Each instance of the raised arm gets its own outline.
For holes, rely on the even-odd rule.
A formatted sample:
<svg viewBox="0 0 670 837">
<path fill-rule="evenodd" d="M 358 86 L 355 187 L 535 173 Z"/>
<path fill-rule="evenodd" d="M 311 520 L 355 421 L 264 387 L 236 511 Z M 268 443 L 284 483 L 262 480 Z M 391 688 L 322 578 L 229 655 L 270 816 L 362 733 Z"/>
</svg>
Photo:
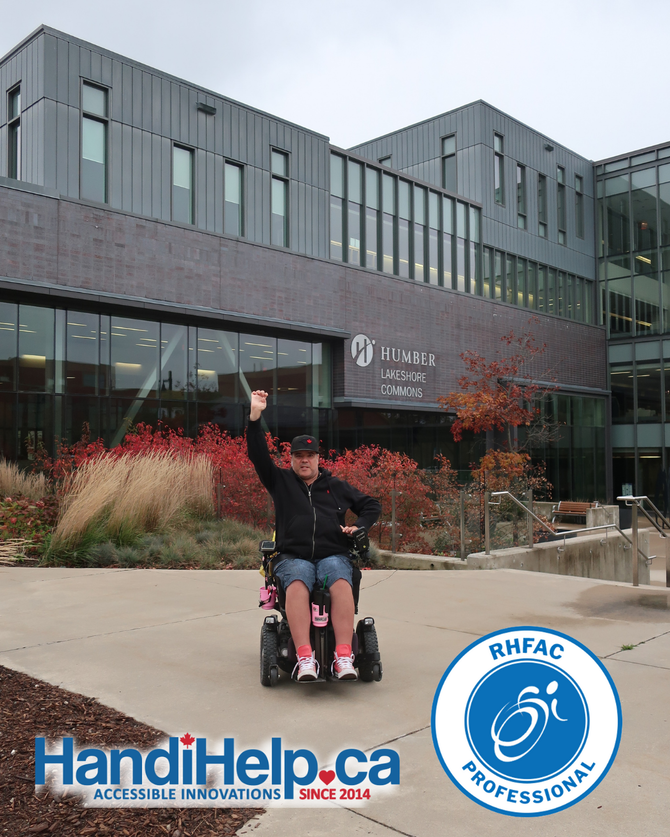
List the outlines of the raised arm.
<svg viewBox="0 0 670 837">
<path fill-rule="evenodd" d="M 274 488 L 277 468 L 270 456 L 260 422 L 261 415 L 267 404 L 268 393 L 264 391 L 252 391 L 251 396 L 250 418 L 247 430 L 247 449 L 248 455 L 262 483 L 269 492 Z"/>
</svg>

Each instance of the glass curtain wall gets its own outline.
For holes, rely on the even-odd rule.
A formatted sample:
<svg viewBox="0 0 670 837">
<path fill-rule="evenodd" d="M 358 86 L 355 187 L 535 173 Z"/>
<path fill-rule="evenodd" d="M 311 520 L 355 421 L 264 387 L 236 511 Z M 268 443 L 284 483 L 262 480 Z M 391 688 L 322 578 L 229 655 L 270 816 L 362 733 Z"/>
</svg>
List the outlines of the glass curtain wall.
<svg viewBox="0 0 670 837">
<path fill-rule="evenodd" d="M 330 346 L 324 344 L 178 324 L 4 302 L 0 304 L 0 438 L 3 456 L 10 459 L 28 460 L 35 445 L 42 444 L 52 454 L 55 436 L 71 444 L 88 431 L 92 438 L 102 437 L 111 446 L 119 443 L 131 427 L 142 422 L 156 426 L 158 422 L 194 435 L 198 427 L 211 422 L 234 434 L 241 433 L 244 425 L 244 408 L 253 389 L 266 389 L 270 394 L 269 409 L 265 418 L 267 429 L 285 439 L 304 432 L 327 434 L 332 421 Z"/>
</svg>

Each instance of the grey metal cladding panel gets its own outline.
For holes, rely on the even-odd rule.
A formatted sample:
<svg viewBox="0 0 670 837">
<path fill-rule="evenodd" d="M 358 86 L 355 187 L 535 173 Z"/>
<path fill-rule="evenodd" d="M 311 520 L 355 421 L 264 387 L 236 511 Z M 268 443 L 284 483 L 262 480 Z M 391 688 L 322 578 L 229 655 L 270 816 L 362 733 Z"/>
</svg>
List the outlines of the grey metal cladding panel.
<svg viewBox="0 0 670 837">
<path fill-rule="evenodd" d="M 103 69 L 103 57 L 97 52 L 93 51 L 91 54 L 90 65 L 91 79 L 102 83 L 109 84 L 111 80 L 106 80 L 105 75 L 106 75 Z M 111 71 L 111 59 L 104 59 L 109 67 L 109 71 Z"/>
<path fill-rule="evenodd" d="M 309 185 L 305 184 L 304 193 L 304 219 L 305 247 L 304 252 L 309 255 L 314 255 L 318 248 L 318 242 L 316 241 L 312 219 L 312 205 L 315 200 L 318 200 L 318 190 Z"/>
<path fill-rule="evenodd" d="M 162 136 L 161 141 L 162 194 L 161 217 L 165 220 L 171 220 L 172 164 L 172 144 L 169 138 Z"/>
<path fill-rule="evenodd" d="M 152 175 L 153 171 L 152 158 L 152 137 L 151 133 L 147 131 L 141 132 L 142 155 L 141 188 L 142 197 L 141 214 L 149 216 L 152 214 Z"/>
<path fill-rule="evenodd" d="M 143 105 L 139 127 L 150 132 L 153 128 L 153 82 L 154 77 L 148 72 L 142 72 L 141 80 L 142 88 L 142 101 Z"/>
<path fill-rule="evenodd" d="M 151 82 L 151 121 L 149 127 L 152 133 L 159 134 L 162 132 L 162 90 L 161 79 L 157 76 L 150 76 Z"/>
<path fill-rule="evenodd" d="M 82 77 L 88 79 L 95 81 L 101 81 L 101 77 L 93 75 L 91 63 L 91 50 L 80 46 L 79 53 L 79 70 Z"/>
<path fill-rule="evenodd" d="M 132 127 L 128 124 L 121 124 L 121 147 L 122 151 L 121 182 L 122 187 L 121 198 L 121 208 L 125 211 L 132 212 L 132 180 L 133 176 L 132 157 Z"/>
<path fill-rule="evenodd" d="M 296 246 L 291 247 L 301 253 L 305 252 L 306 243 L 305 230 L 305 183 L 292 181 L 291 186 L 291 193 L 294 197 L 295 202 L 294 211 L 292 214 L 293 226 L 295 226 L 295 234 L 291 236 L 292 242 L 295 241 Z"/>
<path fill-rule="evenodd" d="M 199 146 L 197 118 L 199 113 L 196 106 L 198 97 L 196 91 L 186 88 L 186 95 L 182 97 L 182 101 L 186 108 L 186 116 L 188 127 L 188 141 L 190 145 Z"/>
<path fill-rule="evenodd" d="M 179 139 L 180 133 L 180 110 L 179 89 L 178 85 L 170 81 L 170 128 L 166 135 L 168 137 L 174 140 Z"/>
<path fill-rule="evenodd" d="M 248 113 L 246 110 L 238 109 L 238 145 L 240 157 L 240 160 L 246 163 L 250 161 L 247 154 L 247 123 Z"/>
<path fill-rule="evenodd" d="M 184 143 L 193 144 L 190 131 L 191 125 L 189 104 L 190 104 L 189 88 L 178 86 L 179 96 L 179 132 L 178 137 L 179 141 Z"/>
<path fill-rule="evenodd" d="M 112 83 L 113 63 L 111 58 L 107 56 L 102 56 L 101 61 L 101 79 L 102 83 L 110 87 Z"/>
<path fill-rule="evenodd" d="M 68 103 L 73 107 L 80 108 L 80 64 L 79 47 L 73 44 L 69 44 L 68 63 Z"/>
<path fill-rule="evenodd" d="M 56 67 L 57 77 L 57 87 L 56 98 L 59 102 L 69 104 L 69 42 L 59 38 L 57 41 L 57 63 Z"/>
<path fill-rule="evenodd" d="M 0 127 L 0 171 L 7 171 L 7 131 L 6 127 Z"/>
<path fill-rule="evenodd" d="M 56 100 L 57 96 L 58 82 L 57 78 L 58 56 L 58 39 L 54 36 L 44 34 L 44 95 L 52 100 Z"/>
<path fill-rule="evenodd" d="M 132 202 L 133 212 L 140 214 L 142 213 L 142 193 L 143 171 L 142 144 L 142 131 L 138 128 L 132 126 Z"/>
<path fill-rule="evenodd" d="M 46 187 L 56 189 L 57 149 L 57 143 L 52 141 L 45 142 L 44 155 L 44 172 L 43 185 Z M 44 98 L 44 136 L 52 138 L 56 136 L 57 114 L 57 104 L 52 98 Z"/>
<path fill-rule="evenodd" d="M 132 125 L 133 113 L 133 68 L 129 65 L 122 65 L 122 122 L 127 126 Z"/>
<path fill-rule="evenodd" d="M 162 218 L 162 193 L 164 188 L 162 170 L 162 148 L 163 138 L 156 134 L 150 135 L 151 143 L 151 168 L 150 172 L 151 180 L 151 208 L 149 214 L 157 218 Z"/>
<path fill-rule="evenodd" d="M 161 79 L 161 129 L 159 133 L 164 137 L 168 138 L 172 136 L 172 85 L 168 79 Z"/>
<path fill-rule="evenodd" d="M 68 194 L 68 133 L 69 121 L 68 106 L 57 101 L 56 112 L 56 189 L 62 194 Z"/>
<path fill-rule="evenodd" d="M 249 238 L 258 243 L 269 243 L 269 218 L 265 221 L 266 208 L 269 217 L 269 200 L 264 200 L 265 194 L 269 195 L 269 175 L 264 170 L 249 166 L 248 170 L 250 179 L 249 192 L 251 199 L 249 210 Z M 267 180 L 267 189 L 264 185 Z M 264 234 L 267 229 L 267 236 Z"/>
<path fill-rule="evenodd" d="M 232 151 L 232 107 L 228 102 L 223 102 L 222 115 L 223 117 L 221 131 L 221 154 L 237 159 Z"/>
<path fill-rule="evenodd" d="M 123 121 L 123 65 L 118 61 L 112 60 L 112 87 L 110 95 L 110 111 L 111 119 L 115 120 L 120 123 Z"/>
<path fill-rule="evenodd" d="M 219 121 L 216 116 L 210 116 L 203 114 L 205 117 L 205 146 L 208 151 L 212 153 L 216 153 L 216 129 L 217 121 Z"/>
<path fill-rule="evenodd" d="M 263 119 L 262 134 L 260 138 L 260 154 L 254 162 L 254 164 L 261 168 L 266 157 L 269 159 L 269 149 L 272 142 L 272 137 L 276 135 L 276 123 L 268 119 Z"/>
<path fill-rule="evenodd" d="M 240 114 L 239 109 L 235 106 L 230 106 L 230 125 L 229 150 L 227 153 L 224 147 L 224 154 L 226 154 L 237 160 L 243 160 L 240 154 L 239 131 L 239 126 Z"/>
<path fill-rule="evenodd" d="M 130 82 L 130 89 L 132 98 L 131 117 L 128 123 L 136 128 L 142 128 L 142 122 L 143 102 L 142 91 L 142 71 L 135 67 L 131 67 Z M 127 78 L 124 74 L 124 84 Z"/>
<path fill-rule="evenodd" d="M 67 148 L 68 160 L 68 196 L 75 198 L 79 198 L 79 177 L 80 155 L 80 113 L 79 108 L 70 107 L 67 112 L 68 114 L 68 144 Z"/>
</svg>

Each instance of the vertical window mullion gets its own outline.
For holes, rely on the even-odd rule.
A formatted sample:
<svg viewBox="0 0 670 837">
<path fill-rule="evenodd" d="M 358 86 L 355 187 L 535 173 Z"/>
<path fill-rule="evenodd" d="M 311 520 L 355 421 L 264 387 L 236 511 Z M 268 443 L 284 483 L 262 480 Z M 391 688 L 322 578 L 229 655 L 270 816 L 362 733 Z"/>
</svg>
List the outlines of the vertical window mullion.
<svg viewBox="0 0 670 837">
<path fill-rule="evenodd" d="M 81 91 L 81 100 L 82 120 L 80 186 L 80 198 L 107 203 L 108 181 L 107 161 L 108 153 L 108 89 L 83 81 Z"/>
</svg>

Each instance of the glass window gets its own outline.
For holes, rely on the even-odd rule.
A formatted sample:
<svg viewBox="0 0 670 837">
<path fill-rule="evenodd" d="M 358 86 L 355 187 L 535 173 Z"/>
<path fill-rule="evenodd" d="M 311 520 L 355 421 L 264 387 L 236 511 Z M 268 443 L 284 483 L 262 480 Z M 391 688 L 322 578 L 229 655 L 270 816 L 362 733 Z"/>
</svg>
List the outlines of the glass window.
<svg viewBox="0 0 670 837">
<path fill-rule="evenodd" d="M 271 190 L 271 243 L 276 246 L 288 247 L 288 179 L 289 166 L 287 153 L 271 149 L 271 169 L 272 173 Z"/>
<path fill-rule="evenodd" d="M 533 262 L 528 262 L 527 285 L 527 306 L 532 309 L 537 308 L 537 265 Z"/>
<path fill-rule="evenodd" d="M 517 304 L 522 307 L 526 307 L 526 263 L 525 259 L 519 258 L 517 260 Z"/>
<path fill-rule="evenodd" d="M 583 183 L 583 179 L 580 175 L 575 175 L 575 216 L 576 236 L 582 240 L 584 237 L 584 206 Z"/>
<path fill-rule="evenodd" d="M 557 209 L 558 231 L 558 240 L 560 244 L 566 244 L 566 232 L 567 228 L 566 215 L 566 198 L 565 175 L 565 169 L 559 165 L 557 168 Z"/>
<path fill-rule="evenodd" d="M 366 170 L 366 205 L 371 208 L 375 209 L 379 209 L 379 172 L 375 169 L 367 167 Z"/>
<path fill-rule="evenodd" d="M 507 255 L 506 260 L 506 294 L 505 301 L 511 304 L 516 304 L 515 283 L 514 256 Z"/>
<path fill-rule="evenodd" d="M 311 374 L 311 343 L 279 339 L 277 346 L 277 404 L 281 406 L 290 406 L 304 408 L 311 402 L 310 382 Z"/>
<path fill-rule="evenodd" d="M 80 194 L 81 198 L 105 203 L 107 199 L 107 105 L 108 90 L 84 82 L 82 86 L 82 149 Z"/>
<path fill-rule="evenodd" d="M 66 391 L 70 393 L 96 395 L 98 391 L 99 318 L 97 314 L 68 311 L 66 323 Z"/>
<path fill-rule="evenodd" d="M 629 176 L 623 175 L 618 177 L 611 178 L 605 181 L 605 206 L 607 230 L 607 254 L 614 255 L 630 252 L 630 217 Z"/>
<path fill-rule="evenodd" d="M 504 190 L 504 168 L 503 145 L 503 137 L 498 134 L 494 134 L 494 198 L 496 203 L 503 206 L 505 201 Z"/>
<path fill-rule="evenodd" d="M 611 335 L 631 334 L 633 321 L 632 314 L 632 283 L 630 257 L 625 256 L 607 260 L 606 267 L 608 283 L 609 329 Z"/>
<path fill-rule="evenodd" d="M 18 306 L 12 303 L 0 302 L 0 393 L 16 390 L 16 370 L 18 350 Z"/>
<path fill-rule="evenodd" d="M 425 257 L 425 225 L 414 223 L 414 279 L 418 281 L 424 281 L 425 277 L 424 267 Z"/>
<path fill-rule="evenodd" d="M 20 87 L 16 87 L 8 92 L 8 177 L 14 179 L 21 180 L 21 100 Z"/>
<path fill-rule="evenodd" d="M 349 201 L 348 208 L 348 239 L 349 243 L 348 250 L 348 263 L 356 265 L 361 265 L 361 237 L 362 239 L 361 225 L 362 221 L 360 204 Z"/>
<path fill-rule="evenodd" d="M 442 139 L 442 182 L 443 188 L 453 192 L 457 192 L 457 177 L 456 154 L 456 135 L 451 135 Z"/>
<path fill-rule="evenodd" d="M 107 118 L 107 90 L 91 84 L 84 82 L 82 86 L 82 109 L 86 112 L 103 118 Z"/>
<path fill-rule="evenodd" d="M 19 341 L 18 345 L 19 361 L 19 389 L 26 392 L 54 392 L 54 340 L 55 336 L 54 321 L 54 309 L 23 305 L 19 305 Z"/>
<path fill-rule="evenodd" d="M 343 261 L 343 248 L 342 244 L 343 234 L 343 219 L 342 210 L 343 200 L 335 195 L 331 194 L 330 201 L 330 258 L 339 261 Z"/>
<path fill-rule="evenodd" d="M 634 245 L 634 250 L 638 251 L 657 247 L 657 232 L 656 213 L 657 203 L 656 170 L 654 168 L 631 173 L 631 203 L 633 223 Z"/>
<path fill-rule="evenodd" d="M 409 221 L 403 218 L 399 218 L 398 223 L 398 275 L 404 278 L 409 278 L 409 261 L 410 259 L 409 246 L 410 226 Z"/>
<path fill-rule="evenodd" d="M 492 296 L 491 267 L 491 250 L 487 247 L 483 247 L 483 296 L 489 298 Z"/>
<path fill-rule="evenodd" d="M 188 352 L 188 326 L 163 323 L 161 327 L 161 347 L 160 398 L 167 400 L 182 400 L 187 398 L 189 389 Z"/>
<path fill-rule="evenodd" d="M 503 295 L 504 280 L 503 271 L 503 254 L 496 250 L 494 260 L 494 276 L 495 280 L 494 297 L 497 300 L 503 300 Z"/>
<path fill-rule="evenodd" d="M 469 231 L 471 242 L 480 243 L 480 210 L 475 207 L 469 207 Z"/>
<path fill-rule="evenodd" d="M 557 313 L 556 277 L 556 270 L 549 268 L 547 272 L 547 295 L 546 293 L 547 306 L 546 311 L 553 314 Z"/>
<path fill-rule="evenodd" d="M 287 182 L 273 176 L 272 181 L 271 208 L 271 243 L 277 246 L 284 247 L 288 246 L 287 212 L 288 194 L 288 186 Z"/>
<path fill-rule="evenodd" d="M 610 382 L 612 393 L 612 423 L 634 423 L 634 382 L 632 365 L 626 365 L 612 364 L 610 370 Z"/>
<path fill-rule="evenodd" d="M 394 257 L 395 197 L 395 177 L 383 173 L 382 184 L 383 214 L 382 225 L 382 241 L 383 263 L 383 271 L 390 274 L 394 274 Z"/>
<path fill-rule="evenodd" d="M 636 364 L 637 397 L 637 422 L 661 422 L 661 372 L 660 361 L 652 364 Z"/>
<path fill-rule="evenodd" d="M 159 359 L 159 324 L 154 322 L 116 317 L 111 317 L 111 386 L 112 394 L 132 398 L 155 398 L 157 394 Z"/>
<path fill-rule="evenodd" d="M 538 265 L 537 283 L 538 281 L 537 290 L 537 310 L 546 312 L 548 309 L 546 296 L 547 282 L 547 268 L 542 265 Z"/>
<path fill-rule="evenodd" d="M 327 408 L 331 407 L 331 363 L 330 344 L 326 343 L 314 343 L 312 346 L 312 367 L 313 375 L 312 406 Z"/>
<path fill-rule="evenodd" d="M 240 378 L 244 392 L 249 398 L 252 391 L 261 389 L 267 391 L 272 397 L 274 394 L 274 375 L 276 363 L 276 339 L 254 335 L 247 335 L 241 334 L 239 354 Z"/>
<path fill-rule="evenodd" d="M 366 210 L 365 232 L 366 260 L 365 264 L 367 268 L 378 269 L 378 228 L 379 224 L 378 217 L 379 214 L 377 210 L 368 206 Z"/>
<path fill-rule="evenodd" d="M 521 229 L 527 229 L 526 190 L 526 171 L 525 166 L 517 164 L 516 169 L 517 197 L 517 226 Z"/>
<path fill-rule="evenodd" d="M 172 201 L 172 220 L 188 224 L 193 224 L 193 151 L 179 146 L 173 146 L 173 178 Z"/>
<path fill-rule="evenodd" d="M 242 174 L 242 167 L 237 165 L 225 163 L 224 184 L 224 232 L 228 234 L 239 236 L 243 236 L 242 217 L 242 185 L 243 181 Z"/>
<path fill-rule="evenodd" d="M 362 183 L 361 179 L 362 169 L 362 165 L 349 159 L 348 164 L 348 199 L 356 203 L 361 204 L 362 202 Z"/>
<path fill-rule="evenodd" d="M 273 175 L 277 175 L 283 177 L 288 177 L 288 155 L 284 152 L 273 149 L 271 153 L 271 170 Z"/>
<path fill-rule="evenodd" d="M 538 234 L 542 237 L 547 238 L 547 179 L 545 175 L 539 173 L 538 178 Z"/>
<path fill-rule="evenodd" d="M 330 154 L 330 193 L 340 198 L 345 198 L 344 189 L 344 159 L 337 154 Z"/>
<path fill-rule="evenodd" d="M 198 401 L 233 401 L 236 397 L 236 386 L 238 367 L 238 333 L 207 329 L 197 328 L 196 380 Z M 246 337 L 246 341 L 254 338 Z M 251 387 L 250 392 L 256 387 Z"/>
</svg>

